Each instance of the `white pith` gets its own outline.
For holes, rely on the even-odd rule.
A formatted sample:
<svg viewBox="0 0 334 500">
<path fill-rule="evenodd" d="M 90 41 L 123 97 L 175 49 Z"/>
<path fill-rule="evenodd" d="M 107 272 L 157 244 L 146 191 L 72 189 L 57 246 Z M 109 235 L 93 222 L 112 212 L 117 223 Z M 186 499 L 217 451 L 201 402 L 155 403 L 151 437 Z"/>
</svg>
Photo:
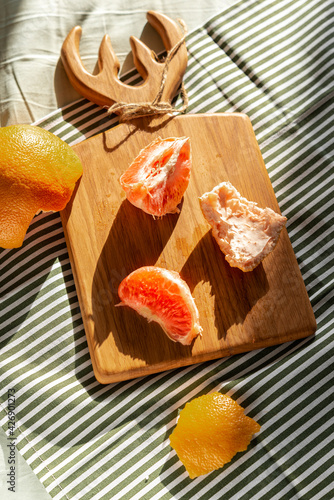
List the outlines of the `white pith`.
<svg viewBox="0 0 334 500">
<path fill-rule="evenodd" d="M 153 171 L 147 178 L 149 185 L 149 189 L 152 189 L 166 180 L 168 176 L 172 174 L 175 168 L 176 163 L 180 154 L 180 152 L 184 144 L 187 139 L 182 137 L 183 140 L 178 139 L 177 141 L 178 143 L 176 148 L 169 159 L 164 166 L 158 167 L 159 171 L 155 176 Z"/>
<path fill-rule="evenodd" d="M 223 182 L 217 186 L 210 192 L 204 194 L 200 199 L 201 207 L 205 217 L 212 227 L 213 235 L 230 264 L 244 270 L 251 270 L 267 255 L 272 251 L 276 244 L 281 230 L 287 219 L 267 207 L 263 209 L 240 195 L 236 189 L 228 182 Z"/>
</svg>

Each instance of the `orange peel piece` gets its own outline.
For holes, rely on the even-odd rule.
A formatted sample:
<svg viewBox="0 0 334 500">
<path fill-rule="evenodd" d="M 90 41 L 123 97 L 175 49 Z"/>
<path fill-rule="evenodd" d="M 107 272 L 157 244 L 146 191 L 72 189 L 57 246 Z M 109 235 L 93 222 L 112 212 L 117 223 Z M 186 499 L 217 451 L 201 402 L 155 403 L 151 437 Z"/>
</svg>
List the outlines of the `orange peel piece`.
<svg viewBox="0 0 334 500">
<path fill-rule="evenodd" d="M 59 138 L 50 132 L 37 126 L 29 125 L 14 125 L 0 128 L 0 247 L 7 248 L 16 248 L 21 246 L 29 225 L 35 214 L 41 211 L 58 211 L 64 209 L 71 197 L 76 183 L 82 174 L 82 166 L 79 158 L 71 147 Z"/>
<path fill-rule="evenodd" d="M 267 207 L 261 208 L 254 202 L 250 201 L 243 197 L 230 182 L 222 182 L 211 191 L 203 194 L 199 199 L 202 212 L 205 218 L 212 228 L 212 234 L 219 246 L 230 266 L 238 268 L 245 272 L 251 271 L 262 262 L 264 258 L 273 251 L 278 241 L 281 232 L 287 220 L 287 218 Z"/>
<path fill-rule="evenodd" d="M 230 462 L 237 453 L 246 450 L 254 434 L 260 431 L 260 425 L 251 418 L 244 415 L 244 410 L 238 403 L 228 396 L 217 392 L 201 396 L 187 403 L 181 412 L 176 426 L 170 436 L 170 445 L 176 452 L 179 458 L 184 465 L 191 479 L 218 469 Z"/>
</svg>

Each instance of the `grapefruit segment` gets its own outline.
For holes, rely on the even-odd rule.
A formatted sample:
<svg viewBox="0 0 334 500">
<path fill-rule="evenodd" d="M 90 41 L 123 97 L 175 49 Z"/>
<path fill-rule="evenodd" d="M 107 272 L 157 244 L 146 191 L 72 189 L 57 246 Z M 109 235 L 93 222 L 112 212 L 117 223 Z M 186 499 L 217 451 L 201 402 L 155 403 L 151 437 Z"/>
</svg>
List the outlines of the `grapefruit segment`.
<svg viewBox="0 0 334 500">
<path fill-rule="evenodd" d="M 146 266 L 136 270 L 126 277 L 119 285 L 118 293 L 121 300 L 121 304 L 129 306 L 149 321 L 156 321 L 162 328 L 170 339 L 185 345 L 190 345 L 194 338 L 201 334 L 202 329 L 199 324 L 199 316 L 197 308 L 188 286 L 185 281 L 181 279 L 180 275 L 176 272 L 152 266 Z"/>
<path fill-rule="evenodd" d="M 190 141 L 188 137 L 162 139 L 159 137 L 143 149 L 141 151 L 120 179 L 120 183 L 126 194 L 127 198 L 131 203 L 145 212 L 154 216 L 162 216 L 168 213 L 179 213 L 178 206 L 189 183 L 191 167 L 191 158 Z"/>
<path fill-rule="evenodd" d="M 181 410 L 177 424 L 170 436 L 170 443 L 185 467 L 191 479 L 218 469 L 232 460 L 236 453 L 246 450 L 254 433 L 260 432 L 260 425 L 250 417 L 244 415 L 244 410 L 238 403 L 228 396 L 215 391 L 214 393 L 196 398 L 185 405 L 184 409 Z"/>
<path fill-rule="evenodd" d="M 253 270 L 276 246 L 281 232 L 286 222 L 286 218 L 267 207 L 263 209 L 258 207 L 257 203 L 250 201 L 243 197 L 230 182 L 222 182 L 211 191 L 206 193 L 199 199 L 202 212 L 212 228 L 212 234 L 224 254 L 226 259 L 232 267 L 237 267 L 245 272 Z"/>
</svg>

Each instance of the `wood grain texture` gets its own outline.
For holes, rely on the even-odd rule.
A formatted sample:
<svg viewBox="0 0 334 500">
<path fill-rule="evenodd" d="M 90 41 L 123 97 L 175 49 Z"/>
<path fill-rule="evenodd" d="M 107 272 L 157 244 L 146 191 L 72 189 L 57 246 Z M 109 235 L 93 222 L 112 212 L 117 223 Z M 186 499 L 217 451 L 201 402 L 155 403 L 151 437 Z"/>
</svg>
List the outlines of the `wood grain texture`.
<svg viewBox="0 0 334 500">
<path fill-rule="evenodd" d="M 221 182 L 229 180 L 242 195 L 263 207 L 267 206 L 280 212 L 249 118 L 241 114 L 216 114 L 212 115 L 192 115 L 155 119 L 138 119 L 130 124 L 123 124 L 73 147 L 84 165 L 84 174 L 70 203 L 61 214 L 81 308 L 89 348 L 96 378 L 102 383 L 114 382 L 294 340 L 313 334 L 316 328 L 315 319 L 296 259 L 285 227 L 274 251 L 252 272 L 246 273 L 230 267 L 213 238 L 210 229 L 201 212 L 198 197 Z M 127 202 L 119 183 L 119 178 L 142 148 L 158 136 L 162 137 L 187 136 L 191 139 L 193 164 L 190 183 L 181 204 L 181 212 L 157 220 Z M 203 333 L 191 346 L 183 346 L 168 339 L 159 326 L 146 320 L 127 307 L 114 307 L 119 301 L 117 291 L 120 281 L 133 270 L 144 265 L 154 265 L 177 271 L 188 284 L 198 306 Z"/>
<path fill-rule="evenodd" d="M 135 86 L 126 84 L 120 81 L 118 75 L 120 65 L 117 57 L 113 50 L 109 36 L 105 35 L 102 40 L 99 51 L 98 60 L 99 73 L 93 75 L 86 70 L 80 57 L 79 48 L 82 31 L 81 26 L 76 26 L 70 32 L 64 41 L 61 51 L 62 62 L 72 86 L 82 95 L 96 104 L 109 107 L 115 103 L 150 103 L 157 97 L 163 76 L 164 64 L 155 60 L 151 50 L 137 38 L 130 36 L 130 41 L 134 63 L 143 80 L 142 84 Z M 168 72 L 165 79 L 161 96 L 161 102 L 170 102 L 174 96 L 182 80 L 187 64 L 188 58 L 185 43 L 183 43 L 174 54 L 168 65 Z M 183 34 L 179 26 L 170 18 L 162 14 L 150 10 L 147 14 L 148 21 L 160 35 L 167 51 L 169 51 L 183 39 Z"/>
</svg>

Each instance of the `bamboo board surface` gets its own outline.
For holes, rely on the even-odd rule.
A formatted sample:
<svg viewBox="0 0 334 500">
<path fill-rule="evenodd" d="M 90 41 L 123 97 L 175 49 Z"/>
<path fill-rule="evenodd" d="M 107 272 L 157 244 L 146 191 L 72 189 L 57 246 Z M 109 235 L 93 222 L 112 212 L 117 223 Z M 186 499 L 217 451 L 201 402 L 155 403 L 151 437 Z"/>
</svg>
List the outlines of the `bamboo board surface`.
<svg viewBox="0 0 334 500">
<path fill-rule="evenodd" d="M 71 201 L 61 214 L 95 376 L 102 383 L 111 383 L 298 339 L 313 334 L 316 328 L 315 319 L 296 259 L 285 227 L 274 251 L 252 272 L 245 273 L 229 266 L 212 236 L 211 231 L 201 212 L 198 197 L 223 181 L 230 181 L 242 195 L 263 207 L 267 206 L 280 212 L 249 118 L 241 114 L 214 114 L 210 115 L 192 115 L 155 119 L 138 119 L 130 124 L 122 124 L 73 147 L 83 163 L 84 174 Z M 190 183 L 182 201 L 180 214 L 171 214 L 157 220 L 128 203 L 119 183 L 119 178 L 142 148 L 157 137 L 189 136 L 191 141 L 193 162 Z M 132 271 L 144 265 L 154 265 L 177 271 L 188 284 L 198 306 L 203 335 L 195 340 L 191 346 L 183 346 L 170 340 L 156 323 L 149 323 L 128 307 L 114 307 L 119 301 L 117 291 L 120 281 Z"/>
</svg>

